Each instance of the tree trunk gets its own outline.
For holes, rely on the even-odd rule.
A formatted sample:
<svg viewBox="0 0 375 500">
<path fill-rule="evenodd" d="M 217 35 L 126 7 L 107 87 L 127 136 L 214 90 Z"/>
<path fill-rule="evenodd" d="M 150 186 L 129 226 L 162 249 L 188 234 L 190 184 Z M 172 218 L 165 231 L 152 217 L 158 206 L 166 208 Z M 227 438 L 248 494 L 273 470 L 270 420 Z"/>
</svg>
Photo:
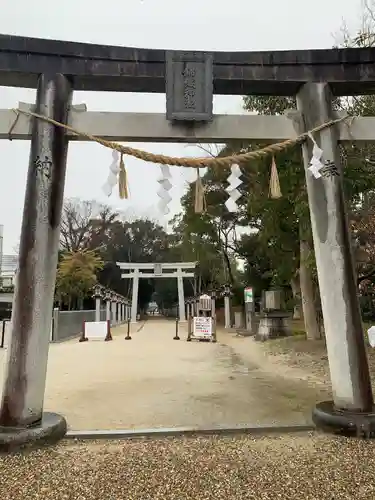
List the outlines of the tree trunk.
<svg viewBox="0 0 375 500">
<path fill-rule="evenodd" d="M 227 270 L 227 276 L 228 274 L 230 284 L 233 285 L 234 283 L 234 279 L 231 267 L 231 265 L 229 257 L 226 251 L 223 248 L 222 252 L 226 266 Z"/>
<path fill-rule="evenodd" d="M 307 261 L 310 250 L 310 247 L 307 241 L 301 240 L 300 243 L 300 282 L 302 302 L 302 306 L 305 326 L 307 339 L 315 340 L 321 338 L 321 334 L 318 321 L 317 314 L 315 307 L 314 292 L 314 284 L 311 271 L 307 265 Z"/>
<path fill-rule="evenodd" d="M 302 312 L 301 310 L 302 306 L 301 299 L 301 290 L 299 273 L 295 273 L 297 274 L 292 278 L 291 282 L 291 286 L 293 295 L 294 305 L 293 315 L 293 319 L 298 320 L 300 320 L 302 316 Z"/>
</svg>

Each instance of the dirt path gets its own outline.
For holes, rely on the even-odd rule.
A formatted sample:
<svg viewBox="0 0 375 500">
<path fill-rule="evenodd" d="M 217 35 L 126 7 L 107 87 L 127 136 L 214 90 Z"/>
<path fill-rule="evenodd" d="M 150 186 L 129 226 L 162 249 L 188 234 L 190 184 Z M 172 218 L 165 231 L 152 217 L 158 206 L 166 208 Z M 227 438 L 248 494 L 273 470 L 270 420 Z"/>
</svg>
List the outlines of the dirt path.
<svg viewBox="0 0 375 500">
<path fill-rule="evenodd" d="M 261 343 L 256 341 L 251 337 L 242 337 L 232 333 L 225 332 L 225 330 L 220 330 L 219 336 L 221 342 L 233 348 L 237 353 L 250 362 L 254 363 L 264 372 L 274 376 L 289 380 L 300 381 L 305 381 L 310 387 L 327 387 L 327 382 L 326 378 L 302 366 L 298 366 L 294 363 L 288 364 L 289 357 L 283 353 L 273 351 L 270 344 Z"/>
<path fill-rule="evenodd" d="M 181 332 L 182 341 L 174 341 L 175 325 L 174 321 L 151 320 L 139 331 L 133 331 L 131 341 L 125 341 L 126 327 L 116 328 L 113 342 L 91 341 L 79 344 L 77 340 L 50 346 L 45 403 L 45 409 L 61 413 L 67 417 L 70 429 L 110 429 L 168 427 L 200 427 L 243 424 L 252 425 L 293 424 L 310 422 L 311 407 L 322 398 L 321 389 L 310 380 L 291 376 L 289 372 L 265 359 L 264 354 L 247 339 L 239 339 L 221 332 L 217 343 L 185 342 L 186 334 Z M 0 358 L 6 358 L 2 352 Z"/>
<path fill-rule="evenodd" d="M 219 341 L 229 347 L 246 362 L 257 366 L 258 371 L 266 377 L 274 378 L 278 385 L 294 387 L 293 392 L 296 398 L 300 399 L 303 406 L 304 402 L 311 401 L 313 406 L 317 401 L 331 397 L 329 380 L 327 367 L 325 362 L 323 371 L 320 364 L 316 363 L 319 369 L 314 370 L 312 366 L 314 363 L 311 358 L 309 365 L 304 358 L 304 363 L 297 364 L 294 359 L 292 361 L 293 352 L 288 355 L 284 351 L 278 352 L 277 348 L 273 350 L 271 344 L 257 342 L 251 337 L 243 337 L 220 329 L 218 335 Z"/>
</svg>

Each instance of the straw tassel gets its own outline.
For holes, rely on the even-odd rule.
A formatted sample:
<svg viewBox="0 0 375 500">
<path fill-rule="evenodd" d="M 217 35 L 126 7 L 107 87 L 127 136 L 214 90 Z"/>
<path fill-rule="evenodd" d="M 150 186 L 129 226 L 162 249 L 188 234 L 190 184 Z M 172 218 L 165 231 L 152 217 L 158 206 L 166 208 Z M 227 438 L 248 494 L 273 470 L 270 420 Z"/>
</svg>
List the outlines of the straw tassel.
<svg viewBox="0 0 375 500">
<path fill-rule="evenodd" d="M 278 199 L 282 197 L 282 196 L 279 179 L 278 172 L 274 156 L 272 157 L 271 170 L 270 180 L 269 191 L 269 197 L 272 199 Z"/>
<path fill-rule="evenodd" d="M 206 210 L 206 203 L 205 198 L 204 189 L 201 177 L 200 175 L 199 168 L 197 168 L 197 179 L 195 185 L 195 213 L 200 214 L 204 213 Z"/>
<path fill-rule="evenodd" d="M 119 176 L 118 180 L 119 184 L 119 195 L 120 199 L 128 199 L 129 195 L 128 193 L 127 176 L 127 172 L 126 172 L 123 158 L 123 154 L 121 154 L 119 166 L 120 170 L 119 171 Z"/>
</svg>

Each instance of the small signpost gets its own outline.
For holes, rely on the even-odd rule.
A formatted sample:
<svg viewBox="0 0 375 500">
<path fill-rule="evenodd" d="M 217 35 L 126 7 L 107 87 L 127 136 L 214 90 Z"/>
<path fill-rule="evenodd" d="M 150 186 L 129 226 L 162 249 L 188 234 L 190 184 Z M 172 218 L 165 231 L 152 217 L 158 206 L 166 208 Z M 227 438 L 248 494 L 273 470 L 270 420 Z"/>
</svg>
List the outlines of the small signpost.
<svg viewBox="0 0 375 500">
<path fill-rule="evenodd" d="M 188 334 L 187 341 L 195 340 L 202 341 L 210 341 L 214 343 L 217 342 L 216 333 L 216 320 L 213 314 L 214 295 L 211 296 L 204 294 L 198 298 L 197 305 L 196 316 L 190 319 L 188 330 Z"/>
<path fill-rule="evenodd" d="M 212 317 L 205 317 L 201 316 L 199 317 L 193 317 L 193 330 L 192 339 L 203 340 L 213 340 L 213 322 Z"/>
</svg>

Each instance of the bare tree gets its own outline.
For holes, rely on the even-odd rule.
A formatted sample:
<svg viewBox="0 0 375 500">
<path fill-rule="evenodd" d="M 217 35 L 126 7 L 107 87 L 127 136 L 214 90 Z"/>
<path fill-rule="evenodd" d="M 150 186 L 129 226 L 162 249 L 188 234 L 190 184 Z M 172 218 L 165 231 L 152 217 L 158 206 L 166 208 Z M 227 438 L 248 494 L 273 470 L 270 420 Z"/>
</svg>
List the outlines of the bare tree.
<svg viewBox="0 0 375 500">
<path fill-rule="evenodd" d="M 95 201 L 83 201 L 77 198 L 67 199 L 64 203 L 60 228 L 60 244 L 62 249 L 67 251 L 74 252 L 91 247 L 93 242 L 93 236 L 98 235 L 104 231 L 116 218 L 118 214 L 112 211 L 110 207 L 100 204 Z"/>
</svg>

